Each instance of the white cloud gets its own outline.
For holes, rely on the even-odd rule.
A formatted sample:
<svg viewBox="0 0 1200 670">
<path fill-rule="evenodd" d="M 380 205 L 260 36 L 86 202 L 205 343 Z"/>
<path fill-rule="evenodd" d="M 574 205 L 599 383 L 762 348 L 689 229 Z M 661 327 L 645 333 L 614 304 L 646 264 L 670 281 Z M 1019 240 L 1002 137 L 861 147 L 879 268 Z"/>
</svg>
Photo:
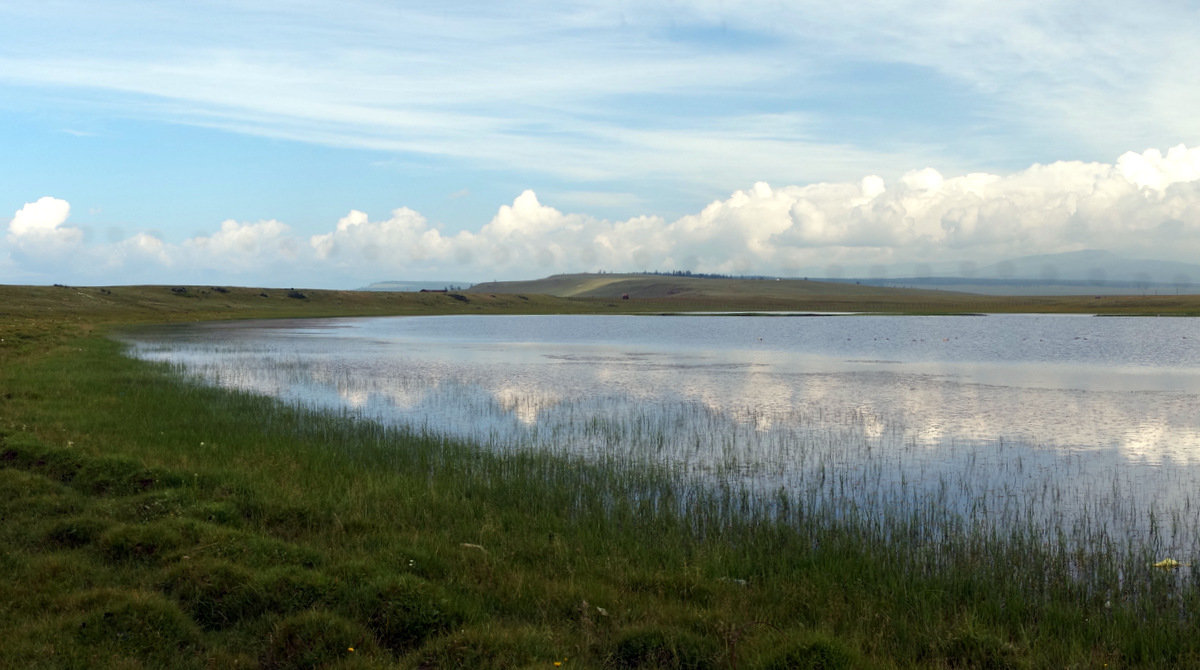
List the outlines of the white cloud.
<svg viewBox="0 0 1200 670">
<path fill-rule="evenodd" d="M 70 212 L 70 205 L 66 201 L 48 196 L 44 196 L 31 203 L 27 203 L 17 211 L 8 226 L 8 240 L 16 248 L 27 254 L 35 256 L 58 256 L 69 251 L 83 241 L 83 231 L 77 228 L 64 226 Z"/>
<path fill-rule="evenodd" d="M 78 229 L 64 227 L 70 205 L 50 196 L 25 205 L 8 224 L 9 262 L 3 271 L 18 277 L 31 274 L 32 242 L 45 243 L 39 250 L 73 248 L 77 274 L 90 267 L 94 277 L 114 283 L 125 273 L 155 274 L 164 283 L 196 278 L 223 283 L 325 286 L 357 286 L 380 279 L 458 279 L 527 278 L 560 272 L 666 270 L 751 274 L 820 276 L 836 265 L 851 273 L 884 264 L 984 264 L 1023 255 L 1106 248 L 1132 256 L 1187 261 L 1200 257 L 1200 147 L 1125 153 L 1112 163 L 1055 162 L 1007 174 L 969 173 L 953 177 L 930 168 L 911 171 L 890 182 L 874 174 L 853 181 L 774 187 L 762 181 L 672 222 L 654 215 L 615 221 L 560 210 L 542 203 L 531 189 L 520 194 L 477 229 L 447 234 L 411 208 L 398 208 L 382 221 L 353 209 L 327 232 L 301 239 L 281 221 L 223 222 L 218 231 L 172 245 L 144 232 L 116 243 L 86 246 Z"/>
<path fill-rule="evenodd" d="M 19 210 L 15 214 L 8 227 L 10 234 L 16 237 L 53 235 L 66 220 L 69 216 L 70 206 L 66 201 L 48 196 L 45 196 L 32 203 L 27 203 Z"/>
<path fill-rule="evenodd" d="M 614 222 L 579 214 L 567 214 L 541 203 L 532 191 L 524 192 L 477 231 L 444 238 L 413 211 L 399 209 L 390 221 L 374 223 L 358 212 L 340 222 L 337 232 L 313 239 L 316 248 L 353 239 L 360 259 L 371 259 L 361 252 L 368 244 L 393 250 L 396 259 L 427 262 L 414 268 L 448 263 L 456 272 L 506 276 L 523 276 L 601 268 L 613 270 L 669 269 L 758 274 L 819 273 L 834 263 L 862 268 L 880 263 L 959 262 L 991 263 L 1009 256 L 1066 251 L 1101 246 L 1147 256 L 1191 260 L 1200 243 L 1178 238 L 1181 232 L 1200 229 L 1200 150 L 1179 146 L 1163 155 L 1156 150 L 1125 154 L 1114 164 L 1067 162 L 1039 165 L 1008 175 L 975 173 L 948 177 L 931 168 L 908 172 L 891 184 L 874 174 L 856 182 L 774 187 L 762 182 L 670 223 L 658 217 L 638 217 Z"/>
<path fill-rule="evenodd" d="M 177 252 L 157 237 L 144 233 L 139 233 L 131 237 L 113 244 L 109 247 L 110 251 L 106 256 L 109 267 L 116 269 L 149 265 L 167 269 L 172 268 L 178 264 Z"/>
<path fill-rule="evenodd" d="M 271 220 L 254 223 L 241 223 L 231 220 L 227 220 L 222 223 L 219 231 L 210 236 L 201 236 L 185 241 L 183 245 L 187 257 L 194 266 L 211 269 L 228 269 L 236 271 L 258 270 L 265 264 L 272 265 L 297 258 L 298 246 L 297 241 L 288 235 L 290 228 L 281 222 Z"/>
<path fill-rule="evenodd" d="M 403 270 L 415 264 L 419 267 L 435 261 L 443 260 L 448 249 L 448 241 L 435 229 L 431 229 L 423 216 L 407 207 L 394 210 L 390 219 L 380 222 L 371 222 L 366 213 L 354 210 L 340 220 L 333 232 L 312 236 L 308 242 L 318 258 L 340 268 L 355 268 L 367 263 L 381 270 Z"/>
</svg>

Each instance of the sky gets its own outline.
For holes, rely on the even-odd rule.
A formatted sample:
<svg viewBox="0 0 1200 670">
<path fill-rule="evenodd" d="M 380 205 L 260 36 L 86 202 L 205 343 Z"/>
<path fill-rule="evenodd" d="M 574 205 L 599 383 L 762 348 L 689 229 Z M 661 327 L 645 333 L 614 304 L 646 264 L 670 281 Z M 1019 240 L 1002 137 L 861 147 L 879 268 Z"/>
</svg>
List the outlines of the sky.
<svg viewBox="0 0 1200 670">
<path fill-rule="evenodd" d="M 384 280 L 479 281 L 534 278 L 562 272 L 674 271 L 781 276 L 864 276 L 983 266 L 1019 256 L 1103 248 L 1137 258 L 1200 260 L 1200 89 L 1193 70 L 1200 57 L 1200 8 L 1188 0 L 1104 3 L 1059 0 L 792 2 L 714 0 L 563 2 L 168 0 L 0 1 L 0 283 L 102 285 L 154 283 L 353 288 Z"/>
</svg>

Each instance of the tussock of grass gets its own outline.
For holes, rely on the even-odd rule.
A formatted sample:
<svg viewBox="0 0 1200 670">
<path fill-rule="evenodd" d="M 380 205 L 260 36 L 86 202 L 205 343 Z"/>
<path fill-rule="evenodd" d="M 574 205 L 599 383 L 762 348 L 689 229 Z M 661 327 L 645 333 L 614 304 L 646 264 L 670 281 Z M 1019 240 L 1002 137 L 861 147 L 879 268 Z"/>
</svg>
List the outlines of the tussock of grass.
<svg viewBox="0 0 1200 670">
<path fill-rule="evenodd" d="M 331 665 L 354 656 L 376 656 L 378 652 L 369 630 L 359 623 L 326 611 L 314 610 L 289 616 L 280 621 L 272 631 L 260 659 L 262 668 L 285 670 L 303 670 Z"/>
</svg>

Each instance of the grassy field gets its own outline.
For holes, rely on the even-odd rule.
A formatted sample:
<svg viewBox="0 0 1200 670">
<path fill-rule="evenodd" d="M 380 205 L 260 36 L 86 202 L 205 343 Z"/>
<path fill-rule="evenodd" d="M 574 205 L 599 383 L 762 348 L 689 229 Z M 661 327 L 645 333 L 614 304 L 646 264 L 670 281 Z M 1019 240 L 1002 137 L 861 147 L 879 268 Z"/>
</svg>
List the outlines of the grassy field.
<svg viewBox="0 0 1200 670">
<path fill-rule="evenodd" d="M 792 507 L 783 522 L 745 514 L 738 495 L 692 488 L 664 472 L 625 470 L 533 454 L 495 455 L 462 444 L 287 407 L 263 398 L 207 388 L 178 379 L 165 368 L 125 358 L 104 332 L 120 324 L 221 318 L 495 312 L 669 311 L 682 304 L 757 310 L 762 302 L 724 298 L 558 298 L 508 293 L 398 294 L 190 287 L 0 287 L 0 569 L 0 668 L 419 668 L 423 667 L 756 668 L 1003 668 L 1200 667 L 1199 594 L 1193 568 L 1153 569 L 1149 555 L 1074 554 L 1019 527 L 1003 538 L 950 527 L 936 548 L 918 541 L 920 519 L 830 518 Z"/>
<path fill-rule="evenodd" d="M 469 290 L 474 293 L 494 295 L 535 294 L 582 300 L 589 299 L 599 306 L 615 302 L 634 311 L 653 309 L 666 311 L 795 310 L 838 312 L 922 313 L 937 314 L 971 312 L 1009 313 L 1022 312 L 1162 315 L 1200 315 L 1200 295 L 1109 296 L 997 296 L 941 291 L 877 287 L 793 279 L 731 279 L 660 275 L 610 273 L 557 275 L 537 280 L 478 284 Z"/>
</svg>

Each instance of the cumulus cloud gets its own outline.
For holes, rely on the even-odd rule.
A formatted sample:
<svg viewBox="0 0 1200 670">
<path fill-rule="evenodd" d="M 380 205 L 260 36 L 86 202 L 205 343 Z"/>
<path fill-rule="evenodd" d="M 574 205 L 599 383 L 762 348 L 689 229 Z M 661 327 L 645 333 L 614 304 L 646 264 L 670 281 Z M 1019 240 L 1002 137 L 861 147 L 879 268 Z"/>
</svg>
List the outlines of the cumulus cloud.
<svg viewBox="0 0 1200 670">
<path fill-rule="evenodd" d="M 443 259 L 449 245 L 438 231 L 430 228 L 424 216 L 408 208 L 400 208 L 393 211 L 391 218 L 381 222 L 370 222 L 367 213 L 354 210 L 339 220 L 333 232 L 312 236 L 308 242 L 318 258 L 339 267 L 351 268 L 365 261 L 382 268 L 389 267 L 402 268 L 413 263 L 419 264 Z"/>
<path fill-rule="evenodd" d="M 386 260 L 392 272 L 452 267 L 453 272 L 508 276 L 604 268 L 614 270 L 675 269 L 742 274 L 820 274 L 832 265 L 863 268 L 884 263 L 990 263 L 1012 256 L 1105 247 L 1148 256 L 1187 260 L 1200 246 L 1179 236 L 1200 227 L 1200 150 L 1181 147 L 1124 154 L 1114 164 L 1069 162 L 1038 165 L 1007 175 L 976 173 L 947 177 L 931 167 L 912 171 L 890 183 L 873 174 L 855 182 L 773 187 L 761 182 L 672 222 L 648 215 L 615 222 L 579 214 L 568 214 L 541 203 L 534 192 L 526 190 L 479 229 L 445 237 L 415 211 L 398 209 L 389 220 L 374 222 L 357 210 L 340 221 L 335 231 L 309 240 L 320 257 L 345 265 Z"/>
<path fill-rule="evenodd" d="M 156 245 L 142 246 L 141 251 L 151 250 L 179 259 L 178 263 L 191 276 L 202 277 L 207 281 L 222 281 L 221 277 L 250 277 L 259 278 L 280 277 L 280 282 L 287 283 L 297 276 L 316 268 L 308 262 L 302 242 L 291 234 L 290 226 L 272 219 L 248 224 L 227 219 L 221 225 L 219 230 L 211 235 L 194 237 L 183 242 L 180 249 L 155 249 Z"/>
<path fill-rule="evenodd" d="M 67 201 L 45 195 L 33 203 L 27 203 L 17 211 L 8 226 L 8 241 L 21 251 L 34 256 L 53 255 L 64 253 L 81 242 L 83 238 L 83 231 L 77 228 L 64 226 L 70 212 L 70 206 Z"/>
<path fill-rule="evenodd" d="M 1200 149 L 1178 146 L 1165 151 L 1129 152 L 1110 163 L 1056 162 L 1002 175 L 979 173 L 946 176 L 934 168 L 915 169 L 890 182 L 872 174 L 855 181 L 776 186 L 760 182 L 674 221 L 649 215 L 615 221 L 560 210 L 541 202 L 531 189 L 520 194 L 480 227 L 449 233 L 410 208 L 398 208 L 382 221 L 353 209 L 327 232 L 300 238 L 281 221 L 223 222 L 218 231 L 173 245 L 145 233 L 114 243 L 85 247 L 80 230 L 65 226 L 70 207 L 65 201 L 48 197 L 25 205 L 8 224 L 8 272 L 33 256 L 29 250 L 72 249 L 113 283 L 132 270 L 158 269 L 160 282 L 183 281 L 186 276 L 227 283 L 358 286 L 378 279 L 464 279 L 521 278 L 572 271 L 690 270 L 700 272 L 818 276 L 898 264 L 952 267 L 978 266 L 1024 255 L 1106 248 L 1132 256 L 1190 261 L 1200 256 Z"/>
</svg>

